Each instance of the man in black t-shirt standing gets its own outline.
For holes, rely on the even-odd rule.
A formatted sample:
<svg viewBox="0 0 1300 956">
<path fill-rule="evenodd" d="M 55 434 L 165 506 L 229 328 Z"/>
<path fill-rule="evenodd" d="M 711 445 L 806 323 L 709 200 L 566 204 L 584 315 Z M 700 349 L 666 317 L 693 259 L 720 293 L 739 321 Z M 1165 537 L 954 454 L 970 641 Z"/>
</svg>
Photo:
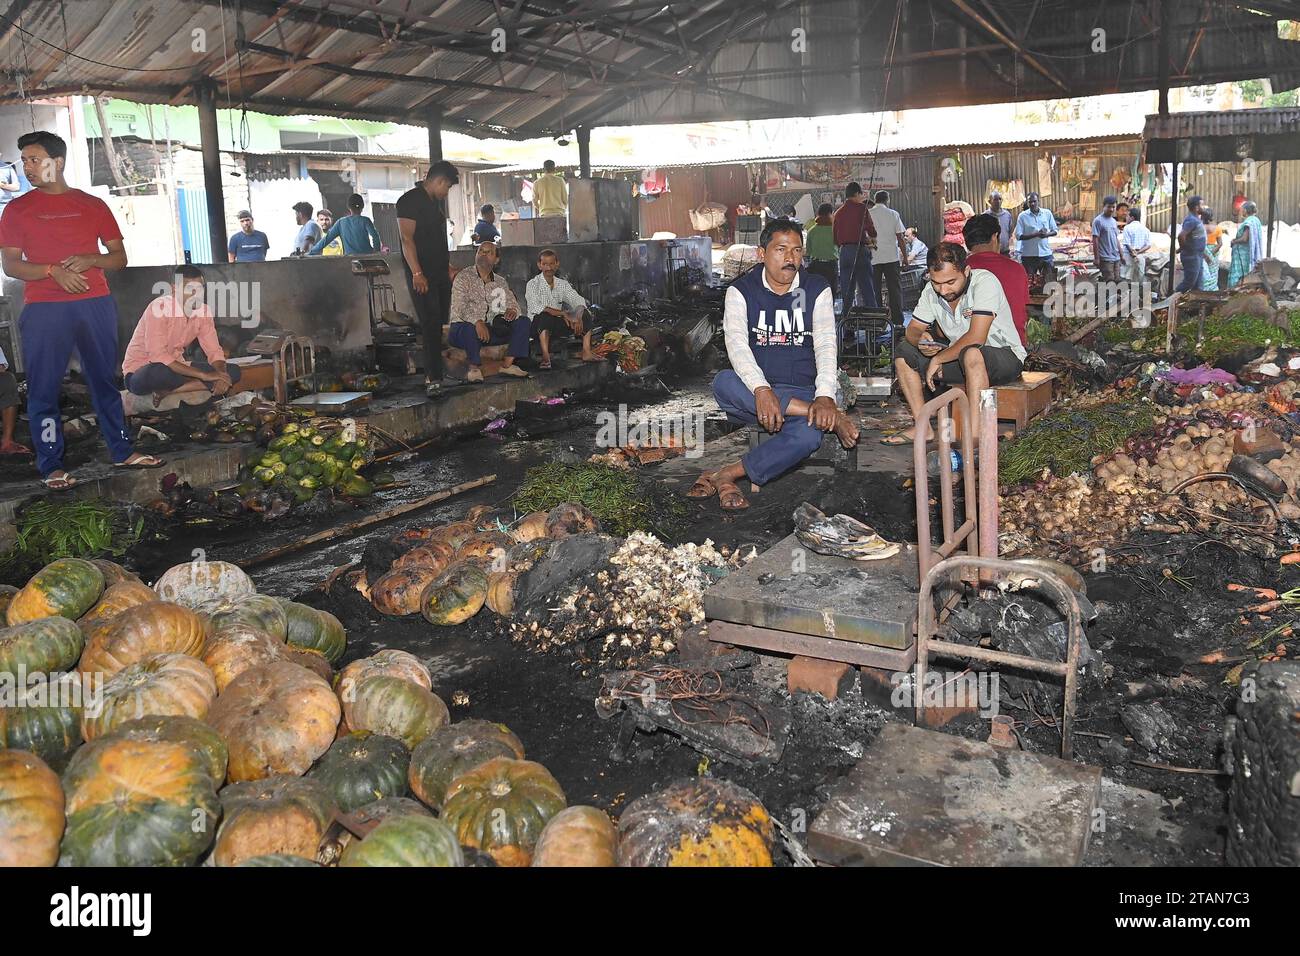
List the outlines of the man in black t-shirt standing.
<svg viewBox="0 0 1300 956">
<path fill-rule="evenodd" d="M 396 210 L 407 280 L 422 332 L 427 394 L 432 398 L 441 392 L 443 382 L 442 333 L 448 314 L 451 286 L 444 205 L 450 189 L 459 179 L 457 170 L 449 161 L 438 161 L 431 165 L 424 180 L 399 198 Z"/>
</svg>

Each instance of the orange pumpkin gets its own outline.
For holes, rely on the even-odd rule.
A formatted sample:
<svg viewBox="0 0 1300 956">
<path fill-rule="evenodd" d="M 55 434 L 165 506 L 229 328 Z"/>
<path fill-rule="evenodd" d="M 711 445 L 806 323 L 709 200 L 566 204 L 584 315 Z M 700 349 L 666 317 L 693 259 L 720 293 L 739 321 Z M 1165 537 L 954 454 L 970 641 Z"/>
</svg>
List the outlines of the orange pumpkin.
<svg viewBox="0 0 1300 956">
<path fill-rule="evenodd" d="M 142 583 L 137 574 L 128 570 L 119 564 L 105 559 L 90 559 L 90 563 L 99 568 L 104 577 L 106 588 L 122 582 L 130 581 Z"/>
<path fill-rule="evenodd" d="M 620 866 L 688 867 L 773 867 L 774 824 L 765 808 L 750 791 L 730 781 L 706 777 L 684 779 L 635 800 L 621 814 L 618 826 L 618 852 Z"/>
<path fill-rule="evenodd" d="M 560 537 L 576 534 L 600 532 L 600 522 L 590 510 L 580 503 L 568 502 L 558 505 L 549 512 L 545 525 L 547 537 Z"/>
<path fill-rule="evenodd" d="M 107 629 L 108 624 L 119 613 L 127 608 L 155 601 L 158 597 L 153 590 L 138 580 L 125 579 L 108 586 L 94 606 L 76 621 L 88 639 L 98 629 Z"/>
<path fill-rule="evenodd" d="M 332 744 L 341 714 L 340 704 L 329 684 L 308 669 L 288 661 L 277 661 L 247 669 L 230 683 L 210 709 L 207 720 L 221 735 L 229 747 L 228 781 L 235 782 L 260 779 L 276 774 L 302 775 Z"/>
<path fill-rule="evenodd" d="M 0 750 L 0 868 L 17 867 L 51 867 L 58 861 L 60 841 L 64 830 L 64 795 L 59 778 L 40 758 L 30 752 L 17 750 Z"/>
<path fill-rule="evenodd" d="M 524 748 L 518 737 L 503 724 L 474 719 L 468 719 L 441 728 L 427 737 L 414 749 L 408 769 L 408 783 L 413 793 L 430 808 L 438 811 L 442 806 L 449 787 L 456 778 L 496 757 L 525 758 Z"/>
<path fill-rule="evenodd" d="M 7 609 L 13 598 L 20 592 L 16 586 L 0 584 L 0 623 L 7 623 Z"/>
<path fill-rule="evenodd" d="M 299 647 L 292 645 L 282 645 L 284 649 L 283 654 L 284 659 L 300 665 L 316 674 L 328 683 L 332 684 L 335 676 L 333 668 L 329 661 L 321 651 L 315 649 Z"/>
<path fill-rule="evenodd" d="M 60 616 L 75 620 L 92 607 L 105 589 L 103 573 L 88 561 L 76 558 L 62 558 L 45 565 L 10 600 L 6 609 L 7 623 L 11 626 L 51 616 Z"/>
<path fill-rule="evenodd" d="M 488 573 L 488 587 L 485 603 L 494 612 L 503 617 L 510 617 L 515 609 L 519 572 L 509 571 L 500 571 Z"/>
<path fill-rule="evenodd" d="M 398 616 L 419 613 L 421 609 L 421 598 L 425 589 L 442 574 L 438 567 L 429 565 L 413 565 L 392 570 L 374 582 L 370 590 L 371 601 L 376 610 L 385 615 Z"/>
<path fill-rule="evenodd" d="M 326 785 L 318 780 L 284 775 L 275 775 L 264 779 L 227 785 L 220 793 L 223 817 L 213 850 L 212 861 L 216 866 L 236 866 L 248 859 L 269 854 L 286 854 L 314 861 L 335 809 L 335 803 Z"/>
<path fill-rule="evenodd" d="M 491 564 L 494 560 L 500 562 L 510 547 L 516 543 L 510 536 L 496 531 L 488 531 L 473 536 L 461 544 L 456 553 L 456 559 L 461 560 L 481 559 Z"/>
<path fill-rule="evenodd" d="M 201 660 L 184 654 L 164 653 L 149 656 L 118 671 L 104 684 L 98 708 L 87 706 L 81 718 L 82 736 L 88 741 L 103 735 L 123 723 L 148 716 L 186 716 L 202 720 L 206 716 L 217 692 L 214 675 Z"/>
<path fill-rule="evenodd" d="M 556 814 L 544 828 L 536 846 L 531 865 L 535 867 L 615 867 L 617 863 L 617 830 L 606 812 L 590 806 L 570 806 Z"/>
<path fill-rule="evenodd" d="M 453 828 L 462 844 L 486 852 L 501 866 L 529 866 L 538 839 L 547 823 L 566 806 L 566 798 L 558 782 L 542 765 L 533 761 L 496 757 L 452 780 L 440 812 L 440 818 Z"/>
<path fill-rule="evenodd" d="M 211 670 L 216 681 L 217 692 L 222 692 L 237 676 L 250 668 L 285 658 L 287 646 L 264 631 L 241 625 L 229 625 L 211 635 L 205 643 L 200 658 Z"/>
<path fill-rule="evenodd" d="M 158 601 L 127 607 L 116 615 L 106 630 L 98 632 L 82 653 L 78 669 L 85 673 L 99 672 L 110 675 L 150 655 L 162 653 L 176 653 L 196 656 L 201 652 L 204 642 L 204 624 L 202 618 L 192 610 L 177 604 Z"/>
</svg>

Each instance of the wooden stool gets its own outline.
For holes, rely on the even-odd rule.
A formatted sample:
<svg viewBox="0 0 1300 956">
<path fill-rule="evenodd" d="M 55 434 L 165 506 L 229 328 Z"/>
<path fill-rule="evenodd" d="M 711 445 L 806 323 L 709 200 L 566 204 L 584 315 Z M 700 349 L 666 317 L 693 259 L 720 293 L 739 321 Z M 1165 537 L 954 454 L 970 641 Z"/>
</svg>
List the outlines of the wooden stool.
<svg viewBox="0 0 1300 956">
<path fill-rule="evenodd" d="M 1024 371 L 1019 380 L 995 387 L 998 420 L 1013 422 L 1017 432 L 1026 427 L 1028 422 L 1039 416 L 1050 407 L 1053 395 L 1053 383 L 1057 378 L 1056 373 L 1041 371 Z M 955 437 L 961 438 L 963 425 L 960 409 L 954 406 L 953 416 Z"/>
</svg>

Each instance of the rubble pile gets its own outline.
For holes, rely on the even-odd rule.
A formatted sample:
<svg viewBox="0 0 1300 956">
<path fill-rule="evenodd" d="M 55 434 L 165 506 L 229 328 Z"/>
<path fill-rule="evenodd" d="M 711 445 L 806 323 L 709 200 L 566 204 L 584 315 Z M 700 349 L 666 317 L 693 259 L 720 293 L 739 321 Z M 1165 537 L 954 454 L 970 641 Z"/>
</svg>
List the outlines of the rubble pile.
<svg viewBox="0 0 1300 956">
<path fill-rule="evenodd" d="M 511 639 L 544 651 L 582 643 L 581 655 L 585 661 L 604 667 L 626 668 L 660 660 L 675 649 L 682 630 L 704 620 L 703 593 L 716 579 L 754 557 L 714 547 L 711 541 L 684 544 L 670 548 L 652 535 L 635 531 L 603 567 L 550 606 L 536 606 L 510 622 Z"/>
</svg>

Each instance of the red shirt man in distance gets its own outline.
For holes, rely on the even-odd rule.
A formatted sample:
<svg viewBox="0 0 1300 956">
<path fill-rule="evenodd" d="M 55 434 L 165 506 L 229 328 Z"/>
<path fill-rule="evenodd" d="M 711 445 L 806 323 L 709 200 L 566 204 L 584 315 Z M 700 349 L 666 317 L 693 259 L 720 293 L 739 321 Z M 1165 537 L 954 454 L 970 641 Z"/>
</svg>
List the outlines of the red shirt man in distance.
<svg viewBox="0 0 1300 956">
<path fill-rule="evenodd" d="M 999 253 L 1001 225 L 995 216 L 986 213 L 971 217 L 963 226 L 963 235 L 968 251 L 967 264 L 970 269 L 983 269 L 993 273 L 998 278 L 1010 308 L 1012 318 L 1022 346 L 1028 347 L 1027 331 L 1029 292 L 1028 277 L 1023 268 L 1007 256 Z"/>
<path fill-rule="evenodd" d="M 5 273 L 26 283 L 24 307 L 18 319 L 28 383 L 28 416 L 41 479 L 50 490 L 67 490 L 76 482 L 63 468 L 64 445 L 59 405 L 60 388 L 73 350 L 77 350 L 98 422 L 116 468 L 160 467 L 162 460 L 134 452 L 126 429 L 122 401 L 116 385 L 117 311 L 104 276 L 104 269 L 122 269 L 127 263 L 122 234 L 108 206 L 100 199 L 68 185 L 64 177 L 67 149 L 63 139 L 45 130 L 24 134 L 18 141 L 24 173 L 35 189 L 10 202 L 0 223 L 0 253 Z"/>
</svg>

